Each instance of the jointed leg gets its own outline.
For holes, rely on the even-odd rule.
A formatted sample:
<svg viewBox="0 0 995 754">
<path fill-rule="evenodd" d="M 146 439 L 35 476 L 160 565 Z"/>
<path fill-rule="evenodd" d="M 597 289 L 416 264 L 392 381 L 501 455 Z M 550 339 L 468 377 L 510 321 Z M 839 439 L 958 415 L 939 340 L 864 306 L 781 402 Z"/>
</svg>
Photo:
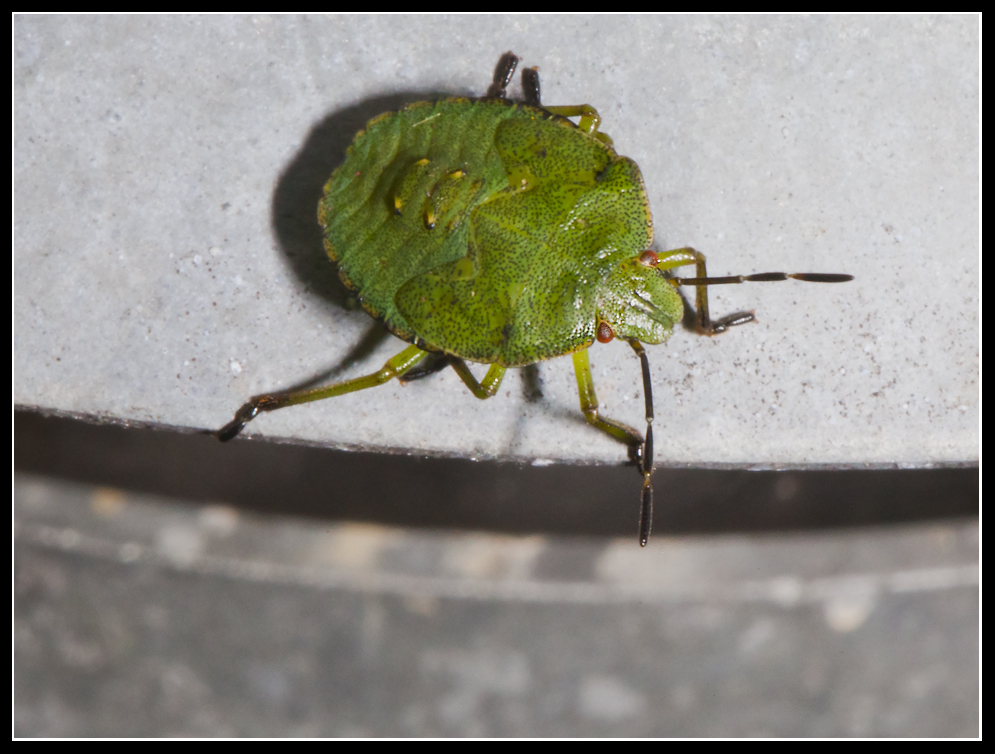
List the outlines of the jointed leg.
<svg viewBox="0 0 995 754">
<path fill-rule="evenodd" d="M 450 365 L 451 356 L 438 352 L 429 352 L 426 358 L 409 370 L 398 376 L 398 380 L 404 383 L 412 382 L 424 378 L 442 371 Z"/>
<path fill-rule="evenodd" d="M 478 382 L 467 366 L 464 360 L 454 357 L 450 357 L 450 364 L 473 394 L 480 399 L 486 399 L 493 396 L 499 388 L 507 368 L 496 364 L 491 364 L 482 382 Z"/>
<path fill-rule="evenodd" d="M 618 422 L 600 416 L 598 410 L 598 402 L 591 373 L 587 349 L 573 353 L 573 359 L 581 406 L 588 423 L 629 446 L 630 461 L 639 462 L 643 445 L 643 438 L 637 431 Z"/>
<path fill-rule="evenodd" d="M 598 131 L 602 118 L 596 109 L 588 104 L 569 106 L 543 106 L 547 111 L 565 117 L 581 116 L 578 127 L 583 131 L 592 135 L 610 146 L 614 143 L 608 135 Z"/>
<path fill-rule="evenodd" d="M 652 498 L 653 440 L 652 428 L 653 412 L 648 363 L 644 349 L 638 341 L 630 341 L 631 346 L 641 358 L 646 406 L 647 432 L 645 440 L 633 429 L 618 422 L 601 417 L 598 412 L 598 404 L 586 349 L 573 354 L 574 365 L 582 410 L 589 423 L 629 446 L 630 460 L 638 463 L 640 472 L 643 477 L 643 485 L 640 521 L 640 544 L 644 546 L 648 541 L 652 520 Z"/>
<path fill-rule="evenodd" d="M 253 397 L 237 411 L 234 420 L 216 433 L 222 442 L 230 440 L 239 434 L 246 424 L 261 412 L 333 397 L 383 384 L 409 370 L 425 357 L 428 353 L 417 347 L 412 345 L 388 361 L 381 370 L 371 374 L 325 387 L 312 390 L 265 394 Z"/>
<path fill-rule="evenodd" d="M 497 392 L 507 368 L 495 364 L 491 365 L 482 383 L 478 383 L 463 360 L 447 354 L 437 353 L 430 353 L 426 359 L 405 373 L 399 376 L 399 381 L 406 382 L 418 380 L 441 371 L 450 366 L 455 370 L 464 383 L 477 398 L 484 399 L 491 397 Z"/>
<path fill-rule="evenodd" d="M 707 285 L 738 284 L 746 282 L 773 282 L 791 279 L 807 282 L 830 283 L 848 282 L 854 278 L 848 274 L 826 273 L 793 273 L 773 272 L 708 278 L 704 255 L 689 246 L 657 254 L 655 267 L 661 271 L 695 263 L 697 276 L 693 278 L 672 278 L 671 281 L 675 286 L 690 285 L 696 286 L 696 331 L 703 335 L 714 335 L 725 331 L 730 327 L 747 323 L 755 320 L 753 312 L 739 312 L 712 322 L 709 316 L 707 293 Z"/>
<path fill-rule="evenodd" d="M 600 115 L 594 107 L 585 104 L 572 106 L 550 106 L 544 108 L 549 112 L 566 117 L 580 116 L 579 128 L 610 146 L 614 143 L 611 138 L 598 130 L 602 120 Z M 510 51 L 502 55 L 496 66 L 492 82 L 485 95 L 489 98 L 506 98 L 508 86 L 520 59 Z M 522 80 L 523 98 L 526 104 L 541 107 L 540 88 L 538 71 L 535 67 L 522 70 Z"/>
<path fill-rule="evenodd" d="M 699 334 L 711 336 L 725 331 L 730 327 L 744 324 L 755 320 L 753 312 L 738 312 L 715 321 L 711 320 L 709 313 L 707 284 L 696 285 L 695 303 L 696 315 L 695 331 Z M 673 278 L 675 285 L 693 284 L 692 280 L 707 279 L 705 255 L 690 247 L 678 249 L 660 253 L 658 257 L 657 269 L 663 270 L 692 264 L 696 265 L 696 278 L 692 279 Z M 714 278 L 716 284 L 726 279 Z M 730 279 L 727 282 L 743 282 Z"/>
</svg>

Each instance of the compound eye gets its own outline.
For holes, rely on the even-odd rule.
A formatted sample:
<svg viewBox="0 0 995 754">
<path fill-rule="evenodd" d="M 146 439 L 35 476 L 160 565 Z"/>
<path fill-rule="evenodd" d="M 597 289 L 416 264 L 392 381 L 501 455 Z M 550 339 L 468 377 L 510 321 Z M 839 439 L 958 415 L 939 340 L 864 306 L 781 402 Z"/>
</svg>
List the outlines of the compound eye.
<svg viewBox="0 0 995 754">
<path fill-rule="evenodd" d="M 616 336 L 611 326 L 606 321 L 602 321 L 598 324 L 596 339 L 601 343 L 608 343 Z"/>
<path fill-rule="evenodd" d="M 643 266 L 655 268 L 658 263 L 658 256 L 653 250 L 644 250 L 639 256 L 638 260 Z"/>
</svg>

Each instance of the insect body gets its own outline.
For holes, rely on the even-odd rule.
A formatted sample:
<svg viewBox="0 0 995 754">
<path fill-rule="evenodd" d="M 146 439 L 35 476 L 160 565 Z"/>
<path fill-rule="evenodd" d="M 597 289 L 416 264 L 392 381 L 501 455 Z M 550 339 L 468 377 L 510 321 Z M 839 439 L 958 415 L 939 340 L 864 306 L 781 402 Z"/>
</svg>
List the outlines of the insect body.
<svg viewBox="0 0 995 754">
<path fill-rule="evenodd" d="M 357 291 L 365 308 L 398 336 L 422 348 L 501 367 L 517 367 L 584 349 L 595 340 L 599 310 L 626 311 L 634 274 L 643 277 L 648 309 L 643 328 L 625 336 L 660 343 L 684 311 L 678 294 L 664 278 L 632 257 L 632 250 L 646 249 L 652 240 L 651 220 L 639 170 L 631 160 L 617 156 L 610 146 L 564 119 L 538 107 L 488 100 L 451 99 L 436 103 L 421 103 L 373 120 L 354 142 L 349 157 L 328 183 L 319 211 L 329 254 L 338 261 L 344 282 Z"/>
<path fill-rule="evenodd" d="M 793 278 L 821 282 L 841 282 L 851 276 L 774 273 L 707 279 L 704 256 L 690 247 L 659 253 L 649 250 L 654 236 L 647 196 L 637 164 L 615 152 L 610 138 L 599 131 L 600 117 L 591 106 L 545 107 L 540 104 L 538 76 L 534 68 L 523 71 L 524 104 L 505 99 L 505 89 L 519 60 L 510 52 L 502 57 L 486 99 L 453 98 L 434 103 L 423 102 L 374 118 L 355 138 L 345 160 L 328 182 L 317 212 L 330 258 L 338 262 L 341 279 L 356 292 L 364 308 L 410 345 L 374 374 L 315 390 L 254 396 L 219 433 L 220 440 L 232 439 L 257 413 L 368 388 L 398 377 L 411 380 L 450 365 L 478 399 L 494 396 L 507 369 L 572 353 L 583 413 L 592 425 L 625 443 L 643 478 L 640 542 L 647 543 L 652 511 L 652 401 L 648 362 L 642 343 L 664 343 L 685 312 L 676 285 L 696 285 L 696 331 L 709 336 L 754 319 L 752 313 L 739 313 L 714 322 L 709 318 L 706 285 Z M 646 403 L 647 435 L 599 415 L 586 348 L 618 337 L 627 340 L 641 359 Z M 669 278 L 664 271 L 694 263 L 696 278 Z M 467 360 L 491 365 L 481 383 L 466 366 Z M 579 126 L 567 119 L 580 115 Z"/>
</svg>

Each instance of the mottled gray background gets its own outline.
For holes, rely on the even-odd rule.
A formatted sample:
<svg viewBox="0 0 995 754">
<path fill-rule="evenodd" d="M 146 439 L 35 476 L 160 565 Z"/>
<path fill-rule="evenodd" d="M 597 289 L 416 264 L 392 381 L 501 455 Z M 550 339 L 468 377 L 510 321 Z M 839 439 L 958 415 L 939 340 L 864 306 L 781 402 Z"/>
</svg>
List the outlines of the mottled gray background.
<svg viewBox="0 0 995 754">
<path fill-rule="evenodd" d="M 193 506 L 169 499 L 21 475 L 16 496 L 15 734 L 26 736 L 242 736 L 978 736 L 978 523 L 957 521 L 771 535 L 658 536 L 643 550 L 632 537 L 608 539 L 462 533 L 257 517 L 223 505 Z"/>
</svg>

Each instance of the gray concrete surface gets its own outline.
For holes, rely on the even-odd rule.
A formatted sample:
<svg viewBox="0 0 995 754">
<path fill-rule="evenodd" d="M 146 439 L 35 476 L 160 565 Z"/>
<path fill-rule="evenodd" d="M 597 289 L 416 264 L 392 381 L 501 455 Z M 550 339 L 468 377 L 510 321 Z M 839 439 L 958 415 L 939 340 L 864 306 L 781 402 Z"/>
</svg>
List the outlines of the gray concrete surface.
<svg viewBox="0 0 995 754">
<path fill-rule="evenodd" d="M 371 372 L 400 347 L 393 339 L 376 341 L 365 313 L 347 309 L 321 249 L 314 214 L 320 188 L 364 120 L 409 101 L 444 94 L 481 94 L 500 53 L 511 48 L 541 72 L 545 102 L 598 106 L 618 149 L 640 164 L 652 203 L 659 248 L 693 245 L 707 253 L 714 274 L 770 270 L 851 272 L 858 280 L 843 286 L 753 285 L 714 292 L 715 312 L 755 308 L 760 322 L 709 341 L 679 331 L 669 344 L 651 350 L 658 413 L 657 457 L 664 463 L 924 465 L 978 459 L 979 20 L 974 16 L 800 17 L 159 17 L 26 16 L 14 18 L 15 404 L 100 418 L 202 428 L 218 428 L 248 396 L 328 374 L 347 363 L 358 343 L 374 344 L 337 375 Z M 250 428 L 256 434 L 337 446 L 527 459 L 619 462 L 625 451 L 582 423 L 569 359 L 541 364 L 542 400 L 532 400 L 512 375 L 496 400 L 478 402 L 451 372 L 410 386 L 397 385 L 265 416 Z M 591 351 L 595 378 L 605 414 L 638 426 L 642 412 L 637 363 L 626 346 L 615 343 Z"/>
<path fill-rule="evenodd" d="M 18 736 L 972 736 L 979 735 L 978 523 L 961 521 L 772 536 L 657 537 L 643 550 L 632 539 L 604 539 L 433 532 L 247 515 L 230 508 L 20 475 L 15 488 L 14 734 Z"/>
</svg>

